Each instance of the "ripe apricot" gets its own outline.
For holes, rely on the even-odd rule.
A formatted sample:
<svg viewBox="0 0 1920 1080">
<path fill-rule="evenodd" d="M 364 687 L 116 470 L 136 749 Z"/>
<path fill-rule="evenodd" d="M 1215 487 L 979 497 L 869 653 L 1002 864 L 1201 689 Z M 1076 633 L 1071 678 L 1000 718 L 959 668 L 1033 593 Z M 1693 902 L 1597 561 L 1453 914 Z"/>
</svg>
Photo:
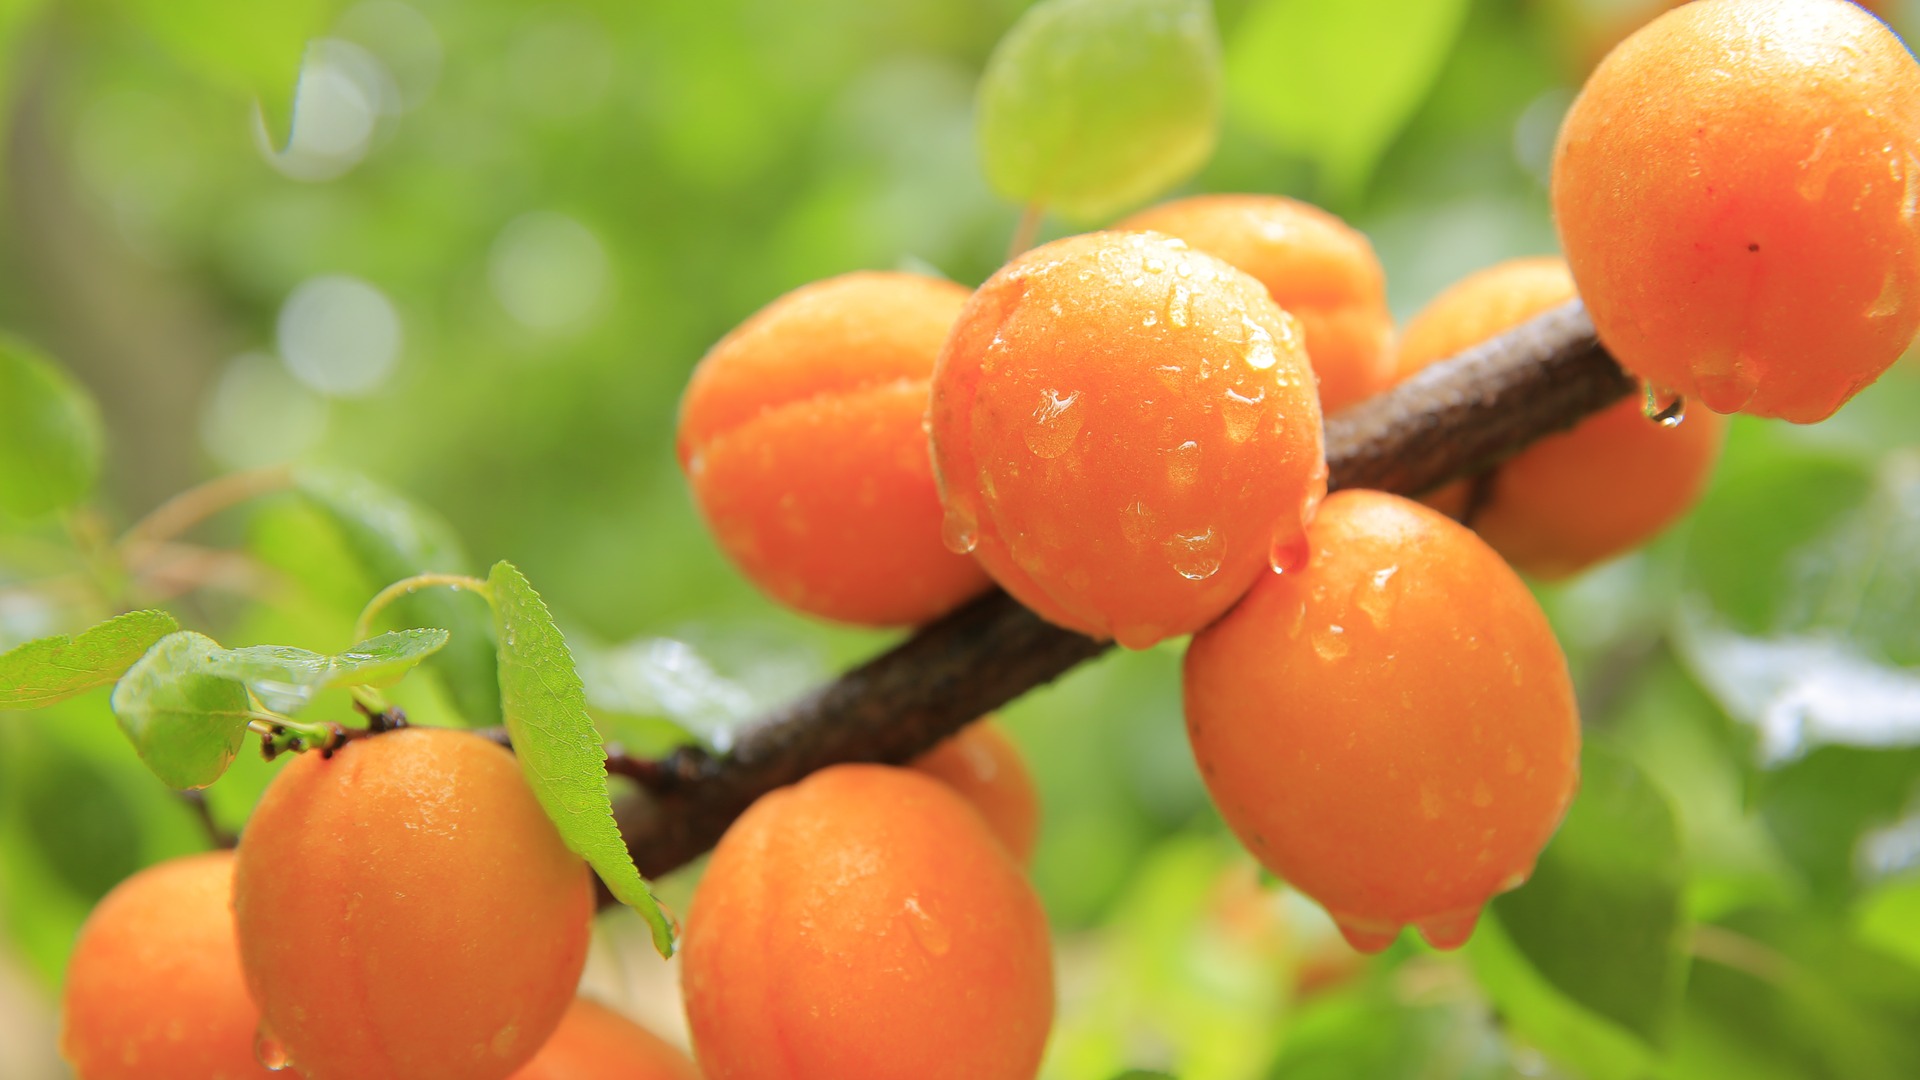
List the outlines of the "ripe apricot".
<svg viewBox="0 0 1920 1080">
<path fill-rule="evenodd" d="M 712 856 L 689 911 L 683 943 L 682 981 L 697 1059 L 705 1075 L 716 1080 L 869 1080 L 898 1077 L 932 1080 L 1030 1080 L 1038 1068 L 1054 1005 L 1046 918 L 1032 889 L 977 813 L 947 786 L 915 771 L 874 765 L 842 765 L 760 798 L 729 830 Z"/>
<path fill-rule="evenodd" d="M 512 1080 L 699 1080 L 699 1074 L 686 1054 L 648 1030 L 590 999 L 576 998 L 561 1020 L 559 1026 L 531 1062 L 514 1074 Z"/>
<path fill-rule="evenodd" d="M 1426 501 L 1466 522 L 1516 569 L 1547 579 L 1562 578 L 1645 543 L 1687 512 L 1702 494 L 1725 439 L 1726 419 L 1704 409 L 1693 410 L 1679 426 L 1667 427 L 1646 419 L 1641 401 L 1634 399 L 1619 402 L 1564 433 L 1544 438 L 1490 472 L 1472 508 L 1467 507 L 1471 480 L 1448 486 Z M 1575 297 L 1573 281 L 1562 259 L 1548 257 L 1511 260 L 1466 277 L 1438 296 L 1406 326 L 1399 358 L 1402 377 L 1459 352 Z"/>
<path fill-rule="evenodd" d="M 1128 230 L 1150 230 L 1173 236 L 1244 271 L 1264 285 L 1275 303 L 1299 319 L 1308 356 L 1317 377 L 1322 411 L 1332 414 L 1391 385 L 1393 319 L 1387 305 L 1384 272 L 1367 237 L 1323 209 L 1278 195 L 1215 194 L 1175 200 L 1137 213 L 1115 227 Z"/>
<path fill-rule="evenodd" d="M 1622 42 L 1595 70 L 1564 121 L 1555 153 L 1552 200 L 1563 249 L 1603 342 L 1630 372 L 1721 413 L 1741 412 L 1805 423 L 1822 420 L 1886 369 L 1909 346 L 1920 320 L 1920 66 L 1884 24 L 1846 0 L 1696 0 L 1659 17 Z"/>
<path fill-rule="evenodd" d="M 723 551 L 758 587 L 781 604 L 830 619 L 876 627 L 927 622 L 987 588 L 987 577 L 973 560 L 946 550 L 941 541 L 942 514 L 931 471 L 923 425 L 934 359 L 966 297 L 966 289 L 949 282 L 906 273 L 854 273 L 802 287 L 773 301 L 716 344 L 698 364 L 681 404 L 677 453 L 699 508 Z"/>
<path fill-rule="evenodd" d="M 552 1033 L 572 999 L 585 959 L 593 897 L 589 873 L 541 810 L 510 752 L 476 734 L 413 727 L 349 743 L 328 758 L 308 753 L 289 763 L 270 784 L 244 830 L 235 871 L 234 912 L 247 982 L 275 1041 L 307 1080 L 502 1080 L 528 1061 Z"/>
<path fill-rule="evenodd" d="M 81 930 L 68 966 L 63 999 L 61 1054 L 80 1080 L 261 1080 L 274 1074 L 256 1061 L 253 1047 L 260 1013 L 249 996 L 241 969 L 231 913 L 233 855 L 228 851 L 180 857 L 145 869 L 120 883 L 98 903 Z"/>
<path fill-rule="evenodd" d="M 1184 696 L 1189 735 L 1205 782 L 1226 821 L 1260 861 L 1327 909 L 1351 944 L 1370 953 L 1384 948 L 1411 923 L 1437 948 L 1463 944 L 1487 899 L 1522 882 L 1563 815 L 1576 787 L 1579 723 L 1565 659 L 1537 603 L 1516 575 L 1472 532 L 1426 506 L 1385 493 L 1349 489 L 1329 496 L 1309 528 L 1310 557 L 1302 570 L 1264 577 L 1226 618 L 1194 637 L 1185 661 Z"/>
<path fill-rule="evenodd" d="M 1038 831 L 1039 801 L 1034 782 L 1016 746 L 990 718 L 984 718 L 964 728 L 912 762 L 910 767 L 939 779 L 967 799 L 982 816 L 993 833 L 1022 867 L 1030 862 Z"/>
<path fill-rule="evenodd" d="M 967 303 L 935 369 L 930 417 L 935 469 L 948 517 L 948 542 L 973 554 L 1013 596 L 1051 622 L 1136 649 L 1205 626 L 1226 610 L 1265 569 L 1275 548 L 1291 549 L 1326 486 L 1320 412 L 1297 320 L 1276 306 L 1258 281 L 1218 259 L 1159 234 L 1099 232 L 1058 240 L 1030 251 L 993 274 Z"/>
</svg>

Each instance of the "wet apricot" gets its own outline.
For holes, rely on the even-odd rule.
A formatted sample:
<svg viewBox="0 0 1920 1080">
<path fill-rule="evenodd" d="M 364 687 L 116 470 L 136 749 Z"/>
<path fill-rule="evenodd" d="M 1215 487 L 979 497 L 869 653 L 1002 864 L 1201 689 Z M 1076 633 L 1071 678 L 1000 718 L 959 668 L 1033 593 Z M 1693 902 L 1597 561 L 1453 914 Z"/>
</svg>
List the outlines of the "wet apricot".
<svg viewBox="0 0 1920 1080">
<path fill-rule="evenodd" d="M 1656 18 L 1613 50 L 1593 73 L 1565 119 L 1554 156 L 1553 205 L 1563 249 L 1602 340 L 1627 369 L 1652 384 L 1722 413 L 1741 412 L 1805 423 L 1823 419 L 1878 376 L 1909 346 L 1920 320 L 1920 68 L 1885 24 L 1846 0 L 1696 0 Z"/>
<path fill-rule="evenodd" d="M 233 855 L 228 851 L 181 857 L 144 869 L 119 884 L 98 903 L 81 930 L 68 964 L 64 993 L 60 1052 L 79 1080 L 263 1080 L 273 1074 L 254 1059 L 254 1036 L 260 1018 L 242 975 L 231 910 Z"/>
<path fill-rule="evenodd" d="M 712 856 L 688 913 L 682 953 L 682 982 L 698 1063 L 710 1080 L 875 1080 L 897 1077 L 937 1080 L 1031 1080 L 1038 1067 L 1051 1022 L 1053 999 L 1050 948 L 1044 915 L 1033 890 L 980 817 L 953 789 L 917 771 L 873 765 L 832 766 L 760 799 L 729 829 Z"/>
<path fill-rule="evenodd" d="M 677 452 L 697 505 L 723 551 L 766 595 L 791 608 L 843 622 L 877 626 L 921 624 L 945 612 L 989 586 L 975 561 L 947 550 L 941 541 L 942 514 L 931 471 L 923 426 L 933 362 L 968 293 L 950 282 L 904 273 L 853 273 L 802 287 L 773 301 L 716 344 L 698 364 L 680 406 Z"/>
<path fill-rule="evenodd" d="M 941 780 L 970 802 L 1019 865 L 1029 864 L 1037 837 L 1039 821 L 1039 801 L 1034 782 L 1017 748 L 989 716 L 967 726 L 912 762 L 910 767 Z"/>
<path fill-rule="evenodd" d="M 1487 899 L 1522 882 L 1564 814 L 1576 787 L 1579 722 L 1565 659 L 1538 605 L 1519 578 L 1475 534 L 1426 506 L 1386 493 L 1351 490 L 1330 495 L 1309 527 L 1310 557 L 1301 570 L 1264 577 L 1226 618 L 1194 637 L 1184 664 L 1184 699 L 1189 735 L 1205 782 L 1226 822 L 1262 863 L 1327 909 L 1351 944 L 1364 952 L 1384 949 L 1410 923 L 1438 948 L 1463 944 Z"/>
<path fill-rule="evenodd" d="M 328 758 L 308 753 L 287 764 L 268 787 L 244 831 L 234 875 L 234 912 L 247 983 L 271 1033 L 275 1056 L 285 1055 L 308 1080 L 502 1080 L 531 1059 L 555 1028 L 572 1000 L 585 958 L 593 899 L 590 875 L 541 809 L 509 751 L 477 735 L 445 729 L 408 728 L 349 743 Z"/>
<path fill-rule="evenodd" d="M 562 1018 L 559 1026 L 531 1062 L 513 1075 L 512 1080 L 699 1080 L 699 1074 L 687 1054 L 639 1025 L 588 998 L 577 998 Z"/>
<path fill-rule="evenodd" d="M 1205 626 L 1226 610 L 1265 569 L 1275 548 L 1291 549 L 1326 486 L 1320 411 L 1297 320 L 1275 305 L 1260 282 L 1220 260 L 1159 234 L 1100 232 L 1057 240 L 1026 253 L 995 273 L 967 302 L 935 369 L 929 427 L 950 544 L 971 552 L 1012 595 L 1052 623 L 1136 649 Z"/>
<path fill-rule="evenodd" d="M 1544 579 L 1562 578 L 1645 543 L 1686 513 L 1702 495 L 1725 439 L 1726 419 L 1705 409 L 1695 409 L 1674 427 L 1649 421 L 1640 398 L 1621 401 L 1564 433 L 1545 437 L 1488 473 L 1472 496 L 1473 480 L 1450 485 L 1425 501 L 1466 522 L 1515 568 Z M 1407 324 L 1398 358 L 1403 378 L 1574 298 L 1574 283 L 1562 259 L 1545 257 L 1510 260 L 1469 276 L 1443 292 Z"/>
<path fill-rule="evenodd" d="M 1276 303 L 1299 320 L 1308 357 L 1317 376 L 1322 410 L 1332 414 L 1391 385 L 1393 319 L 1387 304 L 1384 272 L 1368 239 L 1326 210 L 1282 196 L 1247 194 L 1213 194 L 1175 200 L 1135 214 L 1115 227 L 1126 230 L 1151 230 L 1178 238 L 1195 248 L 1218 257 L 1259 280 Z"/>
</svg>

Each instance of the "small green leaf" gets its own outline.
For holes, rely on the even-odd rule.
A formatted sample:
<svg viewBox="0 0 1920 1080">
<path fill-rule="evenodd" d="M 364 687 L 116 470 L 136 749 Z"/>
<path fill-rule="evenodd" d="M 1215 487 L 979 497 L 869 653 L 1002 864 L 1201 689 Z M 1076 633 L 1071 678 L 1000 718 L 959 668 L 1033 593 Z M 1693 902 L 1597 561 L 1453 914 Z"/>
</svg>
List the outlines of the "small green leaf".
<svg viewBox="0 0 1920 1080">
<path fill-rule="evenodd" d="M 174 619 L 163 611 L 143 610 L 122 614 L 72 637 L 58 636 L 31 641 L 0 655 L 0 711 L 39 708 L 116 680 L 158 641 L 179 628 Z"/>
<path fill-rule="evenodd" d="M 241 681 L 207 673 L 212 657 L 222 650 L 211 638 L 183 630 L 161 640 L 121 678 L 111 698 L 112 710 L 144 763 L 169 786 L 182 789 L 203 787 L 218 779 L 232 761 L 243 740 L 251 712 L 246 686 Z"/>
<path fill-rule="evenodd" d="M 613 818 L 605 768 L 606 753 L 588 712 L 584 689 L 566 643 L 540 597 L 515 567 L 504 561 L 494 565 L 488 579 L 494 611 L 499 650 L 500 687 L 507 727 L 520 765 L 540 803 L 554 821 L 567 845 L 587 860 L 617 899 L 637 910 L 651 927 L 655 946 L 663 956 L 670 956 L 674 946 L 668 919 L 633 862 Z"/>
<path fill-rule="evenodd" d="M 0 340 L 0 510 L 25 518 L 75 503 L 87 495 L 97 479 L 104 453 L 101 418 L 92 399 L 61 370 L 17 342 Z"/>
<path fill-rule="evenodd" d="M 332 657 L 332 667 L 328 685 L 335 687 L 362 686 L 382 687 L 391 685 L 446 645 L 450 639 L 449 631 L 435 628 L 417 628 L 386 633 L 364 641 Z"/>
<path fill-rule="evenodd" d="M 273 711 L 292 714 L 305 707 L 320 690 L 331 687 L 390 685 L 447 643 L 448 631 L 437 629 L 413 629 L 382 634 L 332 656 L 293 647 L 268 645 L 219 650 L 208 659 L 207 673 L 242 681 Z"/>
<path fill-rule="evenodd" d="M 1197 171 L 1212 153 L 1217 138 L 1222 95 L 1220 48 L 1210 6 L 1205 0 L 1041 0 L 1012 27 L 990 56 L 978 90 L 979 138 L 988 179 L 1001 194 L 1020 203 L 1039 204 L 1075 218 L 1101 219 L 1162 194 Z"/>
<path fill-rule="evenodd" d="M 347 546 L 371 578 L 383 584 L 426 572 L 468 573 L 468 559 L 456 537 L 443 521 L 395 492 L 356 474 L 305 468 L 296 474 L 296 489 L 337 527 Z M 397 621 L 415 626 L 445 627 L 451 639 L 428 666 L 443 679 L 454 702 L 469 724 L 480 727 L 500 721 L 501 714 L 492 623 L 476 600 L 445 589 L 426 589 L 395 602 L 390 609 Z"/>
<path fill-rule="evenodd" d="M 1666 797 L 1630 760 L 1602 746 L 1589 745 L 1583 753 L 1580 792 L 1526 886 L 1498 898 L 1492 906 L 1511 940 L 1549 982 L 1575 1001 L 1658 1046 L 1663 1042 L 1680 1000 L 1685 971 L 1683 902 L 1684 862 L 1676 820 Z"/>
<path fill-rule="evenodd" d="M 1467 8 L 1466 0 L 1265 0 L 1244 15 L 1228 48 L 1228 94 L 1236 112 L 1283 147 L 1319 162 L 1331 189 L 1349 197 L 1364 184 L 1385 148 L 1410 117 L 1434 81 L 1462 26 Z"/>
</svg>

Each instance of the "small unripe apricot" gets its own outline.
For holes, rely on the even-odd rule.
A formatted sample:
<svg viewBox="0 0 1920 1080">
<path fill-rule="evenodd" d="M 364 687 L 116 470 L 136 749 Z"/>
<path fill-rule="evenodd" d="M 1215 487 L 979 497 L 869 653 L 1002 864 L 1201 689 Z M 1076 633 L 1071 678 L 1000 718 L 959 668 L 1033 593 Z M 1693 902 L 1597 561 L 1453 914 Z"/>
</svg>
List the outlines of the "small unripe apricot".
<svg viewBox="0 0 1920 1080">
<path fill-rule="evenodd" d="M 1638 398 L 1629 398 L 1587 419 L 1570 431 L 1543 438 L 1493 470 L 1481 483 L 1485 486 L 1469 508 L 1470 480 L 1450 485 L 1425 501 L 1467 522 L 1515 568 L 1544 579 L 1563 578 L 1647 542 L 1688 511 L 1703 493 L 1725 438 L 1727 419 L 1704 409 L 1691 410 L 1676 427 L 1649 421 Z M 1467 277 L 1440 294 L 1407 325 L 1398 359 L 1403 378 L 1574 298 L 1573 280 L 1562 260 L 1548 257 L 1510 260 Z"/>
<path fill-rule="evenodd" d="M 989 716 L 969 725 L 910 763 L 912 768 L 941 780 L 971 803 L 1018 864 L 1024 866 L 1030 862 L 1038 831 L 1039 801 L 1034 782 L 1016 746 Z"/>
<path fill-rule="evenodd" d="M 689 911 L 683 943 L 682 980 L 697 1059 L 710 1080 L 1032 1080 L 1041 1058 L 1054 1006 L 1046 919 L 1031 887 L 976 812 L 947 786 L 913 770 L 843 764 L 764 796 L 732 825 L 712 856 Z"/>
<path fill-rule="evenodd" d="M 1563 816 L 1576 787 L 1579 722 L 1565 659 L 1538 605 L 1519 578 L 1472 532 L 1426 506 L 1385 493 L 1349 489 L 1329 496 L 1309 528 L 1310 558 L 1301 570 L 1264 577 L 1226 618 L 1194 637 L 1184 665 L 1187 728 L 1203 777 L 1222 816 L 1260 861 L 1327 909 L 1352 945 L 1370 953 L 1384 948 L 1410 923 L 1438 948 L 1463 944 L 1486 900 L 1521 883 Z"/>
<path fill-rule="evenodd" d="M 327 758 L 310 752 L 289 763 L 268 787 L 245 829 L 235 870 L 234 911 L 246 979 L 274 1040 L 307 1080 L 502 1080 L 528 1061 L 554 1030 L 571 1001 L 584 964 L 593 899 L 590 875 L 539 806 L 509 751 L 475 734 L 445 729 L 408 728 L 349 743 Z"/>
<path fill-rule="evenodd" d="M 1216 194 L 1179 199 L 1139 212 L 1115 226 L 1124 230 L 1149 230 L 1175 237 L 1246 272 L 1264 285 L 1275 302 L 1300 321 L 1306 352 L 1317 377 L 1322 411 L 1331 414 L 1387 388 L 1392 382 L 1392 317 L 1387 304 L 1384 272 L 1367 238 L 1327 211 L 1280 195 Z"/>
<path fill-rule="evenodd" d="M 249 996 L 241 969 L 231 913 L 233 857 L 229 851 L 181 857 L 147 868 L 120 883 L 100 901 L 82 927 L 67 968 L 60 1050 L 79 1080 L 260 1080 L 275 1075 L 255 1060 L 254 1039 L 260 1013 Z"/>
<path fill-rule="evenodd" d="M 1099 232 L 1043 244 L 998 270 L 969 300 L 937 362 L 930 416 L 935 466 L 952 544 L 973 554 L 1016 599 L 1057 625 L 1138 648 L 1205 626 L 1224 612 L 1267 567 L 1274 549 L 1291 549 L 1326 486 L 1320 411 L 1297 320 L 1277 307 L 1259 282 L 1224 262 L 1159 234 Z"/>
<path fill-rule="evenodd" d="M 699 1080 L 699 1074 L 686 1054 L 634 1022 L 589 999 L 578 997 L 563 1016 L 559 1026 L 531 1062 L 513 1075 L 512 1080 Z"/>
<path fill-rule="evenodd" d="M 697 504 L 723 551 L 763 592 L 791 608 L 840 621 L 875 626 L 916 625 L 940 615 L 988 587 L 986 575 L 972 559 L 946 550 L 941 541 L 942 514 L 932 475 L 923 425 L 934 359 L 968 294 L 952 282 L 904 273 L 853 273 L 803 287 L 776 299 L 716 344 L 697 366 L 681 404 L 677 453 Z"/>
<path fill-rule="evenodd" d="M 1602 61 L 1571 108 L 1561 130 L 1553 167 L 1553 204 L 1563 249 L 1603 343 L 1634 375 L 1721 413 L 1740 412 L 1806 423 L 1824 419 L 1891 365 L 1910 344 L 1920 320 L 1920 66 L 1887 26 L 1846 0 L 1698 0 L 1668 12 L 1634 33 Z"/>
</svg>

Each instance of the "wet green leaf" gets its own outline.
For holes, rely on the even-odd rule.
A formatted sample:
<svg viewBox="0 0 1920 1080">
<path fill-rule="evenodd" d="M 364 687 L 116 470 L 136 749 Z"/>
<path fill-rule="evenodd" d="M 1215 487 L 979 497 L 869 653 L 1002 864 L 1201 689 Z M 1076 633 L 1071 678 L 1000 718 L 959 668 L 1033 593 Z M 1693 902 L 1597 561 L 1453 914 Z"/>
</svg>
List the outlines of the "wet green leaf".
<svg viewBox="0 0 1920 1080">
<path fill-rule="evenodd" d="M 218 778 L 232 761 L 246 732 L 251 710 L 246 686 L 238 680 L 208 673 L 211 660 L 221 649 L 210 637 L 183 630 L 161 640 L 121 678 L 112 695 L 113 712 L 144 763 L 167 785 L 180 789 L 204 787 Z"/>
<path fill-rule="evenodd" d="M 27 642 L 0 655 L 0 710 L 38 708 L 115 681 L 160 639 L 179 628 L 174 619 L 163 611 L 143 610 L 120 615 L 74 636 L 55 636 Z"/>
<path fill-rule="evenodd" d="M 207 673 L 244 682 L 269 709 L 289 714 L 305 707 L 320 690 L 332 687 L 389 685 L 444 646 L 450 635 L 440 629 L 413 629 L 382 634 L 333 656 L 294 647 L 271 645 L 219 650 L 207 659 Z"/>
<path fill-rule="evenodd" d="M 0 339 L 0 510 L 26 518 L 78 502 L 91 491 L 100 470 L 103 453 L 103 432 L 98 410 L 90 396 L 61 370 L 19 342 Z"/>
</svg>

